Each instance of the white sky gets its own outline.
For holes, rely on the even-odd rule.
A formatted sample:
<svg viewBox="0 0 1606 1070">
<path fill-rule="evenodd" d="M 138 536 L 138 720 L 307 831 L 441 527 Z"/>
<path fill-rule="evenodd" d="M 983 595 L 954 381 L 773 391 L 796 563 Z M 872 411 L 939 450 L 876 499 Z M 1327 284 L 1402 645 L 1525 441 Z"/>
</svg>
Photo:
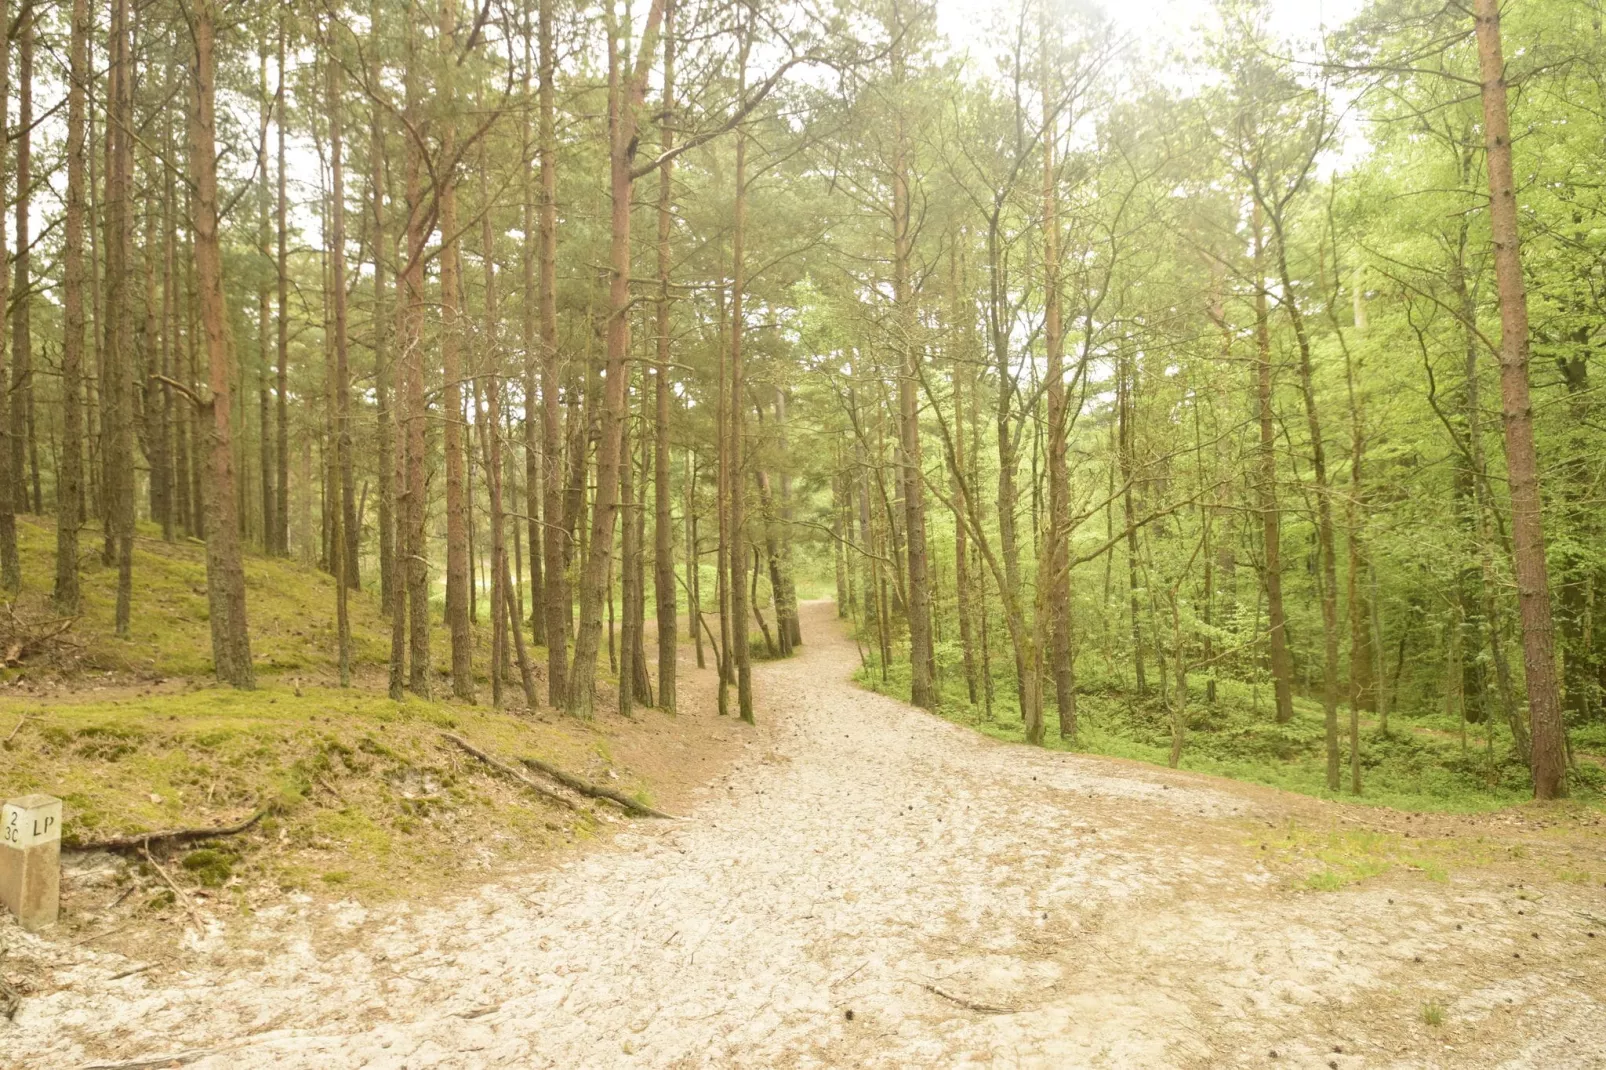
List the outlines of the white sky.
<svg viewBox="0 0 1606 1070">
<path fill-rule="evenodd" d="M 1103 7 L 1117 25 L 1135 37 L 1158 45 L 1157 36 L 1175 44 L 1183 40 L 1191 29 L 1210 15 L 1212 4 L 1207 0 L 1092 0 Z M 1272 27 L 1281 37 L 1312 37 L 1324 26 L 1334 28 L 1360 11 L 1363 0 L 1270 0 Z M 1017 7 L 1019 0 L 936 0 L 938 28 L 951 43 L 960 48 L 981 38 L 980 32 L 994 24 L 998 10 Z"/>
</svg>

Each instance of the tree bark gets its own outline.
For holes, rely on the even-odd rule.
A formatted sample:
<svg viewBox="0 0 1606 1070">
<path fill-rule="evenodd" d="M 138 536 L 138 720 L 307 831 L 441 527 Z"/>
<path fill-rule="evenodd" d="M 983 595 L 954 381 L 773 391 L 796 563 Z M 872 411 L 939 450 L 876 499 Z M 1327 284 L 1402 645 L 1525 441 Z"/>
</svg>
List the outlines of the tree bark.
<svg viewBox="0 0 1606 1070">
<path fill-rule="evenodd" d="M 754 723 L 748 619 L 749 592 L 746 581 L 747 554 L 744 534 L 745 490 L 742 474 L 744 466 L 745 389 L 743 369 L 747 137 L 744 128 L 736 131 L 735 158 L 735 197 L 732 228 L 730 374 L 727 404 L 728 434 L 726 483 L 729 515 L 729 547 L 727 554 L 731 630 L 730 643 L 736 677 L 739 718 L 748 723 Z M 747 64 L 751 40 L 751 16 L 743 26 L 738 67 L 738 98 L 745 96 Z"/>
<path fill-rule="evenodd" d="M 908 601 L 906 607 L 910 639 L 911 699 L 916 706 L 933 710 L 939 706 L 932 635 L 930 568 L 927 551 L 921 446 L 918 418 L 917 386 L 922 349 L 915 335 L 918 325 L 909 278 L 913 240 L 910 197 L 909 138 L 904 102 L 900 99 L 896 107 L 891 183 L 892 193 L 893 278 L 892 283 L 896 338 L 903 365 L 897 383 L 908 578 Z M 903 11 L 896 1 L 893 6 L 891 65 L 894 93 L 902 94 L 906 83 Z"/>
<path fill-rule="evenodd" d="M 675 61 L 676 51 L 674 0 L 666 0 L 664 14 L 663 105 L 660 120 L 662 150 L 666 157 L 659 174 L 657 249 L 658 291 L 656 306 L 657 361 L 654 369 L 655 409 L 653 452 L 654 492 L 654 569 L 657 636 L 659 706 L 670 714 L 676 710 L 677 601 L 674 567 L 670 469 L 670 424 L 671 406 L 669 376 L 670 354 L 670 243 L 672 219 L 673 163 L 667 156 L 674 148 Z"/>
<path fill-rule="evenodd" d="M 132 89 L 133 61 L 130 54 L 128 0 L 115 0 L 112 7 L 108 86 L 106 209 L 107 258 L 106 273 L 107 306 L 105 371 L 103 393 L 108 434 L 104 461 L 107 473 L 108 507 L 104 561 L 117 567 L 118 576 L 114 625 L 117 636 L 127 638 L 130 629 L 132 590 L 132 544 L 134 527 L 133 366 L 129 253 L 131 233 Z M 12 411 L 10 431 L 16 433 L 16 412 Z M 197 223 L 197 254 L 200 240 Z"/>
<path fill-rule="evenodd" d="M 618 506 L 621 428 L 627 413 L 627 361 L 630 345 L 630 214 L 638 112 L 643 102 L 649 59 L 654 53 L 665 0 L 652 0 L 640 44 L 640 54 L 629 71 L 620 70 L 619 44 L 614 26 L 608 27 L 610 84 L 609 121 L 609 152 L 611 200 L 609 317 L 607 324 L 606 372 L 597 463 L 596 498 L 593 511 L 591 534 L 580 590 L 580 616 L 566 706 L 571 715 L 590 717 L 595 705 L 596 660 L 601 638 L 601 608 L 610 571 Z"/>
<path fill-rule="evenodd" d="M 17 75 L 18 121 L 15 149 L 15 253 L 13 259 L 15 281 L 11 302 L 13 352 L 10 389 L 13 411 L 10 459 L 15 512 L 29 512 L 30 504 L 27 464 L 33 440 L 32 418 L 31 341 L 31 255 L 30 244 L 32 90 L 34 43 L 34 0 L 22 0 L 12 30 L 17 42 Z"/>
<path fill-rule="evenodd" d="M 271 317 L 270 292 L 265 274 L 258 295 L 258 458 L 262 521 L 262 549 L 271 554 L 276 546 L 277 521 L 275 517 L 277 499 L 274 483 L 275 473 L 272 428 L 272 390 L 270 384 L 272 365 L 269 353 L 269 333 Z M 258 238 L 261 255 L 270 262 L 271 222 L 270 168 L 268 157 L 268 133 L 272 107 L 268 93 L 268 59 L 265 39 L 259 54 L 260 138 L 258 149 Z"/>
<path fill-rule="evenodd" d="M 336 581 L 337 658 L 340 687 L 351 686 L 351 642 L 348 595 L 356 575 L 348 536 L 354 525 L 353 479 L 350 422 L 350 381 L 345 263 L 345 218 L 342 125 L 343 68 L 340 63 L 329 59 L 325 64 L 328 82 L 327 97 L 331 168 L 331 222 L 330 255 L 335 357 L 334 382 L 334 428 L 338 500 L 334 510 L 334 541 L 333 564 Z"/>
<path fill-rule="evenodd" d="M 461 299 L 457 199 L 455 108 L 454 72 L 457 64 L 455 34 L 457 0 L 442 0 L 440 12 L 441 79 L 434 92 L 445 120 L 440 156 L 448 172 L 438 175 L 440 228 L 443 243 L 440 254 L 441 343 L 443 366 L 442 410 L 445 415 L 443 440 L 445 476 L 446 562 L 445 614 L 450 634 L 452 691 L 457 698 L 472 702 L 475 696 L 472 661 L 473 639 L 469 617 L 469 522 L 464 470 L 461 347 L 459 320 Z"/>
<path fill-rule="evenodd" d="M 1328 791 L 1340 789 L 1340 764 L 1338 711 L 1338 657 L 1339 631 L 1337 607 L 1336 544 L 1322 430 L 1314 389 L 1309 337 L 1303 316 L 1298 305 L 1288 264 L 1286 236 L 1280 214 L 1269 213 L 1272 221 L 1283 302 L 1294 330 L 1299 358 L 1300 385 L 1311 443 L 1312 473 L 1315 482 L 1321 578 L 1320 597 L 1323 628 L 1323 702 L 1326 743 L 1326 774 Z"/>
<path fill-rule="evenodd" d="M 407 209 L 406 264 L 402 277 L 406 306 L 402 341 L 405 402 L 403 457 L 405 496 L 404 547 L 398 551 L 406 562 L 408 689 L 427 700 L 431 695 L 432 671 L 430 645 L 429 574 L 426 539 L 427 499 L 426 443 L 427 405 L 423 346 L 424 284 L 424 249 L 427 232 L 422 150 L 414 138 L 408 138 L 405 166 L 405 192 Z M 416 24 L 410 19 L 406 33 L 405 118 L 415 129 L 422 106 Z"/>
<path fill-rule="evenodd" d="M 548 705 L 568 704 L 567 651 L 572 603 L 568 580 L 568 529 L 558 521 L 565 515 L 565 477 L 560 389 L 561 373 L 557 340 L 556 305 L 556 218 L 555 47 L 553 39 L 553 0 L 539 0 L 539 129 L 540 213 L 538 241 L 542 443 L 544 523 L 537 543 L 532 532 L 531 553 L 533 563 L 538 544 L 544 564 L 546 631 L 548 654 Z M 530 483 L 530 494 L 534 494 L 535 482 Z"/>
<path fill-rule="evenodd" d="M 63 255 L 64 329 L 62 359 L 63 443 L 57 492 L 57 540 L 54 600 L 58 614 L 75 617 L 80 609 L 80 593 L 78 569 L 79 529 L 82 523 L 82 453 L 84 430 L 80 401 L 85 328 L 83 247 L 85 223 L 86 97 L 91 73 L 88 68 L 87 46 L 91 28 L 87 0 L 72 0 L 69 52 L 68 109 L 66 143 L 67 188 Z"/>
<path fill-rule="evenodd" d="M 1273 370 L 1268 307 L 1263 280 L 1263 243 L 1258 204 L 1254 222 L 1255 305 L 1257 357 L 1256 376 L 1260 470 L 1256 488 L 1263 529 L 1263 578 L 1267 594 L 1270 644 L 1270 665 L 1273 678 L 1276 722 L 1286 723 L 1292 720 L 1292 665 L 1287 643 L 1280 554 L 1280 514 L 1277 496 L 1274 414 L 1272 410 Z"/>
<path fill-rule="evenodd" d="M 386 183 L 385 160 L 385 135 L 380 104 L 375 103 L 370 110 L 369 154 L 373 235 L 373 296 L 372 325 L 375 380 L 378 501 L 377 533 L 382 611 L 389 616 L 398 613 L 399 568 L 396 558 L 396 520 L 392 370 L 389 343 L 389 310 L 386 304 L 385 254 L 390 238 L 386 225 L 385 201 Z M 370 64 L 367 78 L 376 85 L 381 77 L 379 28 L 382 12 L 379 0 L 373 0 L 370 12 Z"/>
<path fill-rule="evenodd" d="M 214 665 L 218 680 L 241 689 L 254 687 L 247 617 L 230 428 L 228 337 L 219 239 L 214 106 L 214 0 L 198 0 L 192 5 L 191 28 L 195 46 L 194 97 L 191 119 L 191 149 L 195 183 L 194 202 L 195 253 L 201 317 L 207 346 L 209 390 L 205 408 L 211 419 L 207 484 L 207 570 Z"/>
<path fill-rule="evenodd" d="M 1567 796 L 1566 744 L 1555 665 L 1553 626 L 1537 455 L 1528 380 L 1529 326 L 1521 257 L 1498 0 L 1474 0 L 1474 14 L 1482 83 L 1481 95 L 1490 197 L 1489 209 L 1501 322 L 1500 371 L 1518 601 L 1523 630 L 1524 654 L 1531 723 L 1531 767 L 1536 799 L 1553 799 Z"/>
<path fill-rule="evenodd" d="M 1070 497 L 1066 450 L 1068 416 L 1063 357 L 1064 339 L 1061 314 L 1058 184 L 1055 156 L 1059 120 L 1054 96 L 1049 45 L 1050 19 L 1045 6 L 1041 24 L 1043 155 L 1042 215 L 1045 301 L 1044 326 L 1048 420 L 1047 465 L 1049 500 L 1049 526 L 1045 536 L 1049 542 L 1048 608 L 1051 618 L 1049 668 L 1053 678 L 1061 739 L 1074 740 L 1077 735 L 1077 711 L 1072 650 L 1071 597 L 1068 543 L 1070 531 Z"/>
<path fill-rule="evenodd" d="M 275 453 L 278 467 L 275 489 L 277 497 L 274 511 L 277 528 L 272 544 L 273 551 L 282 556 L 289 556 L 289 474 L 288 387 L 289 330 L 288 215 L 286 145 L 286 107 L 285 62 L 286 34 L 282 13 L 278 31 L 277 70 L 278 76 L 277 107 L 277 257 L 277 349 Z"/>
</svg>

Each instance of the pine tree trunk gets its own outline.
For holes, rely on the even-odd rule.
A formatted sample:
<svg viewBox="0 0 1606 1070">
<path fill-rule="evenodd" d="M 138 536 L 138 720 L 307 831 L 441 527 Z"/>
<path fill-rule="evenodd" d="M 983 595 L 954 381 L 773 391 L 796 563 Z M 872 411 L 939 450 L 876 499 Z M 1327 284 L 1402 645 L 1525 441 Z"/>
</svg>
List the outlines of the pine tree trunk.
<svg viewBox="0 0 1606 1070">
<path fill-rule="evenodd" d="M 606 370 L 596 471 L 596 496 L 580 592 L 580 617 L 566 705 L 570 714 L 589 718 L 595 706 L 596 660 L 602 632 L 601 607 L 611 569 L 614 533 L 619 504 L 622 425 L 628 413 L 628 382 L 627 363 L 630 347 L 630 215 L 637 119 L 644 97 L 648 60 L 654 53 L 665 0 L 652 0 L 640 42 L 641 55 L 629 70 L 622 69 L 616 27 L 609 26 L 609 153 L 611 201 L 609 317 L 606 326 Z"/>
<path fill-rule="evenodd" d="M 386 224 L 385 201 L 386 186 L 385 141 L 381 106 L 376 103 L 370 109 L 369 153 L 373 259 L 373 296 L 372 323 L 376 416 L 376 468 L 378 485 L 377 535 L 382 612 L 391 617 L 398 613 L 399 566 L 396 557 L 396 505 L 394 409 L 392 363 L 389 348 L 389 318 L 392 313 L 386 302 L 385 261 L 390 238 Z M 380 0 L 374 0 L 370 10 L 370 83 L 377 84 L 381 76 L 379 30 L 381 14 Z"/>
<path fill-rule="evenodd" d="M 503 682 L 509 660 L 509 620 L 517 631 L 519 616 L 507 579 L 507 558 L 505 539 L 502 439 L 502 367 L 499 341 L 498 304 L 496 285 L 494 230 L 490 210 L 482 213 L 481 256 L 484 269 L 484 342 L 481 366 L 485 387 L 485 413 L 480 425 L 489 502 L 491 591 L 489 611 L 492 623 L 492 650 L 490 671 L 493 707 L 500 708 L 503 703 Z M 489 169 L 482 155 L 480 170 L 482 201 L 490 205 Z"/>
<path fill-rule="evenodd" d="M 105 561 L 118 569 L 114 625 L 117 636 L 126 638 L 130 631 L 132 591 L 132 546 L 134 526 L 134 441 L 133 414 L 134 366 L 130 256 L 132 228 L 132 82 L 134 61 L 131 56 L 128 0 L 115 0 L 112 8 L 108 106 L 108 164 L 105 225 L 107 234 L 107 324 L 105 405 L 110 424 L 106 460 L 109 503 Z M 16 409 L 12 409 L 11 432 L 16 434 Z"/>
<path fill-rule="evenodd" d="M 461 348 L 459 321 L 461 299 L 455 156 L 457 149 L 453 115 L 458 105 L 452 84 L 457 61 L 455 40 L 456 0 L 442 0 L 440 20 L 441 58 L 439 68 L 443 75 L 435 90 L 436 102 L 446 119 L 440 155 L 447 173 L 438 175 L 440 226 L 443 242 L 440 257 L 441 346 L 444 378 L 443 387 L 446 536 L 446 575 L 445 612 L 450 634 L 452 690 L 456 697 L 472 702 L 475 692 L 472 663 L 473 639 L 469 617 L 469 525 L 462 429 Z"/>
<path fill-rule="evenodd" d="M 1531 723 L 1531 765 L 1536 799 L 1553 799 L 1567 796 L 1566 744 L 1555 665 L 1553 627 L 1537 455 L 1528 380 L 1529 326 L 1521 257 L 1498 0 L 1474 0 L 1474 10 L 1482 85 L 1481 90 L 1490 196 L 1489 209 L 1501 322 L 1500 367 L 1515 567 Z"/>
<path fill-rule="evenodd" d="M 340 687 L 351 686 L 351 641 L 348 598 L 356 577 L 349 537 L 354 527 L 352 452 L 350 425 L 350 380 L 345 263 L 345 203 L 342 149 L 343 69 L 338 62 L 325 63 L 328 82 L 328 115 L 331 171 L 330 210 L 332 229 L 330 240 L 331 288 L 333 297 L 335 365 L 334 372 L 334 440 L 339 500 L 334 509 L 334 565 L 336 582 L 337 652 Z"/>
<path fill-rule="evenodd" d="M 746 131 L 737 129 L 735 152 L 735 198 L 732 228 L 731 326 L 730 338 L 730 376 L 727 409 L 729 422 L 727 456 L 729 470 L 726 479 L 729 515 L 729 547 L 728 554 L 731 633 L 736 679 L 739 717 L 745 722 L 754 723 L 748 624 L 747 619 L 749 595 L 745 576 L 747 553 L 744 535 L 744 485 L 743 478 L 745 392 L 743 358 L 745 262 L 746 182 Z M 748 22 L 743 29 L 739 62 L 738 99 L 745 97 L 747 63 L 752 29 Z"/>
<path fill-rule="evenodd" d="M 543 367 L 542 348 L 538 341 L 538 319 L 542 310 L 537 267 L 545 247 L 537 222 L 535 177 L 527 168 L 521 181 L 523 234 L 521 319 L 523 358 L 523 434 L 527 529 L 530 551 L 531 597 L 528 619 L 534 644 L 548 645 L 548 627 L 543 562 L 542 496 L 544 460 L 543 425 L 538 399 L 538 380 Z M 531 96 L 533 67 L 531 26 L 526 22 L 524 35 L 524 94 Z M 515 572 L 510 597 L 521 600 L 520 530 L 514 523 Z M 530 108 L 524 108 L 521 132 L 524 159 L 530 159 L 533 144 Z M 509 498 L 516 496 L 516 477 L 510 472 Z"/>
<path fill-rule="evenodd" d="M 777 592 L 777 604 L 781 630 L 785 632 L 787 645 L 792 651 L 803 643 L 798 607 L 791 541 L 793 523 L 792 488 L 792 474 L 790 466 L 790 449 L 787 431 L 787 392 L 784 388 L 776 390 L 775 403 L 778 453 L 782 461 L 779 476 L 779 529 L 777 533 L 779 544 L 778 569 L 780 586 Z"/>
<path fill-rule="evenodd" d="M 289 556 L 289 485 L 290 463 L 288 420 L 289 300 L 287 167 L 286 156 L 286 100 L 287 96 L 285 58 L 286 36 L 281 14 L 277 46 L 278 97 L 277 104 L 277 211 L 276 215 L 277 317 L 277 348 L 275 454 L 278 467 L 275 483 L 276 501 L 274 512 L 277 530 L 269 541 L 273 551 L 282 556 Z"/>
<path fill-rule="evenodd" d="M 426 538 L 427 503 L 426 440 L 427 413 L 423 332 L 424 301 L 424 248 L 427 236 L 422 150 L 413 138 L 406 139 L 405 190 L 407 213 L 407 258 L 402 277 L 406 306 L 402 343 L 405 408 L 403 437 L 405 512 L 404 533 L 399 554 L 406 562 L 406 591 L 408 634 L 408 685 L 414 694 L 427 699 L 431 696 L 432 672 L 430 645 L 429 578 Z M 422 109 L 416 26 L 408 25 L 405 118 L 415 128 Z"/>
<path fill-rule="evenodd" d="M 656 306 L 657 362 L 654 369 L 655 405 L 653 452 L 654 492 L 654 569 L 657 634 L 659 706 L 669 714 L 676 711 L 677 599 L 675 584 L 671 506 L 670 459 L 670 244 L 672 216 L 672 161 L 666 160 L 660 169 L 659 180 L 657 247 L 658 291 Z M 676 41 L 674 28 L 675 0 L 666 0 L 664 14 L 663 107 L 660 121 L 663 153 L 669 153 L 674 148 L 674 112 Z"/>
<path fill-rule="evenodd" d="M 15 280 L 11 301 L 13 347 L 10 390 L 13 417 L 9 459 L 15 511 L 27 513 L 30 507 L 26 466 L 32 436 L 31 421 L 31 257 L 30 253 L 31 153 L 34 0 L 22 0 L 12 30 L 17 46 L 18 123 L 15 150 L 15 253 L 13 257 Z"/>
<path fill-rule="evenodd" d="M 265 553 L 273 553 L 276 543 L 277 521 L 275 515 L 277 500 L 274 484 L 275 473 L 272 428 L 272 362 L 269 351 L 269 336 L 271 317 L 271 296 L 265 273 L 258 291 L 257 387 L 258 391 L 258 463 L 262 520 L 261 546 Z M 266 39 L 259 48 L 259 71 L 258 78 L 260 138 L 258 149 L 258 241 L 262 257 L 269 260 L 272 229 L 268 135 L 271 107 L 268 89 L 268 60 Z"/>
<path fill-rule="evenodd" d="M 571 551 L 570 529 L 557 521 L 566 515 L 564 496 L 566 487 L 560 395 L 561 368 L 558 354 L 556 311 L 556 215 L 555 46 L 553 39 L 553 0 L 539 0 L 539 126 L 540 214 L 538 236 L 542 457 L 542 512 L 546 522 L 540 526 L 539 543 L 532 529 L 530 549 L 532 564 L 539 549 L 542 558 L 545 587 L 545 630 L 548 653 L 548 705 L 567 704 L 567 646 L 572 605 L 566 565 Z M 537 483 L 529 481 L 532 500 Z"/>
<path fill-rule="evenodd" d="M 231 442 L 228 344 L 221 250 L 219 241 L 214 106 L 214 0 L 198 0 L 192 7 L 192 31 L 195 45 L 194 98 L 191 119 L 191 147 L 194 182 L 195 255 L 201 315 L 206 339 L 210 389 L 205 409 L 211 418 L 207 485 L 207 569 L 214 665 L 219 680 L 241 689 L 254 686 L 247 617 Z"/>
<path fill-rule="evenodd" d="M 85 277 L 83 250 L 85 224 L 86 140 L 86 96 L 91 73 L 88 68 L 87 47 L 91 28 L 87 0 L 72 0 L 69 51 L 69 73 L 66 145 L 67 188 L 63 257 L 63 302 L 62 397 L 63 445 L 57 491 L 57 539 L 54 601 L 58 614 L 75 617 L 80 609 L 80 593 L 78 569 L 79 529 L 82 523 L 82 455 L 84 431 L 80 401 L 85 329 L 84 299 Z"/>
<path fill-rule="evenodd" d="M 640 577 L 636 569 L 639 549 L 635 519 L 635 503 L 633 447 L 630 431 L 629 415 L 620 425 L 619 497 L 621 502 L 619 571 L 622 625 L 619 640 L 617 707 L 622 716 L 631 717 L 636 697 L 635 683 L 637 667 L 636 658 L 639 646 L 637 631 L 640 625 L 638 603 L 643 594 L 639 585 Z M 633 374 L 627 369 L 626 393 L 628 397 Z"/>
</svg>

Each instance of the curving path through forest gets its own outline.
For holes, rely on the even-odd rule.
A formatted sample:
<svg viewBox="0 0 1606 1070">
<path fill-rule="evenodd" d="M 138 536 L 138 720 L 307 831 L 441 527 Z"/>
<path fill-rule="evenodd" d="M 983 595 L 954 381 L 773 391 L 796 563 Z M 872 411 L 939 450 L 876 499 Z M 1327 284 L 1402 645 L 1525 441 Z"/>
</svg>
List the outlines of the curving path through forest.
<svg viewBox="0 0 1606 1070">
<path fill-rule="evenodd" d="M 0 1066 L 73 1068 L 108 1050 L 212 1070 L 327 1068 L 906 1066 L 1606 1066 L 1606 935 L 1585 937 L 1588 914 L 1606 915 L 1599 887 L 1548 885 L 1542 900 L 1519 899 L 1507 871 L 1455 869 L 1447 881 L 1391 874 L 1339 892 L 1306 892 L 1263 863 L 1256 835 L 1325 805 L 1207 778 L 1000 744 L 851 684 L 858 654 L 825 602 L 804 606 L 805 646 L 797 658 L 755 667 L 763 734 L 685 822 L 637 824 L 605 846 L 555 869 L 486 887 L 450 906 L 352 913 L 349 944 L 332 955 L 278 927 L 274 953 L 249 965 L 214 964 L 187 975 L 88 983 L 27 1001 L 13 1028 L 0 1028 Z M 1443 1025 L 1428 1024 L 1428 1005 L 1443 1008 Z"/>
</svg>

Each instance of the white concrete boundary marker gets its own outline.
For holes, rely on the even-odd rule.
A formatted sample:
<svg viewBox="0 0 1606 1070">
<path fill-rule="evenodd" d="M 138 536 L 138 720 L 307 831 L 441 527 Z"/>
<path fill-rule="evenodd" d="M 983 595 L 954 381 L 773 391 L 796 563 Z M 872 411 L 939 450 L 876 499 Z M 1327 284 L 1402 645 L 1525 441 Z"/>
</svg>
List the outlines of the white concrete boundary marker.
<svg viewBox="0 0 1606 1070">
<path fill-rule="evenodd" d="M 34 794 L 7 800 L 0 809 L 0 903 L 16 915 L 25 929 L 38 930 L 54 924 L 59 914 L 60 855 L 62 800 L 47 795 Z"/>
</svg>

